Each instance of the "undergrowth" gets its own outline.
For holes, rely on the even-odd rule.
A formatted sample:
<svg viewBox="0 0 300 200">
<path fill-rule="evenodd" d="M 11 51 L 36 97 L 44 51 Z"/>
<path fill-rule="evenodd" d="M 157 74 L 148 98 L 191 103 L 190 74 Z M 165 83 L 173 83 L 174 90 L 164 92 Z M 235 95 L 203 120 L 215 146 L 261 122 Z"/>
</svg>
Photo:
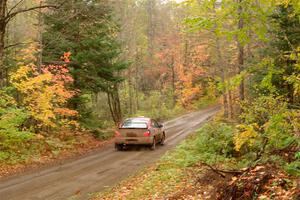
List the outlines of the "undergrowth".
<svg viewBox="0 0 300 200">
<path fill-rule="evenodd" d="M 287 163 L 283 161 L 284 158 L 279 155 L 269 155 L 267 151 L 258 162 L 254 160 L 256 153 L 248 149 L 242 152 L 236 150 L 235 137 L 239 130 L 236 125 L 223 122 L 219 119 L 206 124 L 194 134 L 190 136 L 178 146 L 164 155 L 154 166 L 146 168 L 132 177 L 125 180 L 115 187 L 98 195 L 95 199 L 151 199 L 155 198 L 162 199 L 166 198 L 182 188 L 186 188 L 193 184 L 193 180 L 187 178 L 190 169 L 194 169 L 197 165 L 205 163 L 217 169 L 232 170 L 238 170 L 258 164 L 275 163 L 279 164 L 283 168 L 291 175 L 299 176 L 299 152 L 296 152 L 292 161 Z M 271 143 L 269 148 L 274 147 Z"/>
<path fill-rule="evenodd" d="M 177 189 L 185 187 L 190 184 L 193 184 L 192 180 L 188 180 L 182 181 L 187 177 L 188 169 L 200 162 L 206 162 L 213 163 L 220 162 L 225 160 L 233 162 L 230 150 L 223 151 L 223 147 L 225 146 L 232 150 L 234 149 L 233 142 L 227 142 L 224 138 L 232 138 L 233 134 L 233 127 L 224 123 L 218 124 L 213 122 L 204 126 L 196 133 L 190 136 L 177 147 L 164 155 L 154 166 L 145 169 L 128 179 L 122 182 L 114 188 L 99 194 L 95 199 L 149 199 L 159 197 L 162 199 L 173 193 Z"/>
</svg>

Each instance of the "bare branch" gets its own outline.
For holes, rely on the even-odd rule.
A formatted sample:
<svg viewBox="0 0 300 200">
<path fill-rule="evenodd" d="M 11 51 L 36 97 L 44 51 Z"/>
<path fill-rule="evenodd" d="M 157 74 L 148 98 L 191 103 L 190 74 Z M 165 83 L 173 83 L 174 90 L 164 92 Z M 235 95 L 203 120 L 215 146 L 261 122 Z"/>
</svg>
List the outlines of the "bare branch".
<svg viewBox="0 0 300 200">
<path fill-rule="evenodd" d="M 7 24 L 12 18 L 13 18 L 17 15 L 23 13 L 36 10 L 38 9 L 47 8 L 58 8 L 58 6 L 54 5 L 44 5 L 40 6 L 35 6 L 30 8 L 19 10 L 9 14 L 8 13 L 4 19 Z"/>
<path fill-rule="evenodd" d="M 225 173 L 237 175 L 242 174 L 250 170 L 250 167 L 243 170 L 226 170 L 214 168 L 214 167 L 206 163 L 202 162 L 201 165 L 204 166 L 208 167 L 209 168 L 213 171 L 218 174 L 222 177 L 224 178 L 226 176 L 222 173 Z"/>
<path fill-rule="evenodd" d="M 18 43 L 17 43 L 5 46 L 4 49 L 7 49 L 21 45 L 24 45 L 33 43 L 35 42 L 20 42 Z"/>
<path fill-rule="evenodd" d="M 8 15 L 11 14 L 12 11 L 16 8 L 23 2 L 26 0 L 21 0 L 13 6 L 8 12 Z"/>
</svg>

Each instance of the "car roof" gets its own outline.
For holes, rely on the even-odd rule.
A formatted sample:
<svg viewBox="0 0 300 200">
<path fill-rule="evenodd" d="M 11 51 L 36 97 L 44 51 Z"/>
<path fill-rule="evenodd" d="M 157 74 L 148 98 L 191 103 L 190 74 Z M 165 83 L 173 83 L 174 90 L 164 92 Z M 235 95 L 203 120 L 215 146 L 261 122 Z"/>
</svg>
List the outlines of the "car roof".
<svg viewBox="0 0 300 200">
<path fill-rule="evenodd" d="M 128 120 L 143 121 L 150 121 L 151 119 L 152 118 L 145 117 L 141 116 L 143 117 L 134 117 L 125 119 L 125 121 Z"/>
</svg>

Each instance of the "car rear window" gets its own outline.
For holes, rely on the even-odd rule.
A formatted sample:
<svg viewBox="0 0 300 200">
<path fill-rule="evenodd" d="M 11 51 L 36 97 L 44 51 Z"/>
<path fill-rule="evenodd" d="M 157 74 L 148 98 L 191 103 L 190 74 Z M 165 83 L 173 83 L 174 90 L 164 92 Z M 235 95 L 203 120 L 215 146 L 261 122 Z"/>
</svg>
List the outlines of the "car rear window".
<svg viewBox="0 0 300 200">
<path fill-rule="evenodd" d="M 123 124 L 122 123 L 121 128 L 145 128 L 145 130 L 148 126 L 147 123 L 149 122 L 145 120 L 141 120 L 127 119 L 129 120 L 125 120 Z"/>
</svg>

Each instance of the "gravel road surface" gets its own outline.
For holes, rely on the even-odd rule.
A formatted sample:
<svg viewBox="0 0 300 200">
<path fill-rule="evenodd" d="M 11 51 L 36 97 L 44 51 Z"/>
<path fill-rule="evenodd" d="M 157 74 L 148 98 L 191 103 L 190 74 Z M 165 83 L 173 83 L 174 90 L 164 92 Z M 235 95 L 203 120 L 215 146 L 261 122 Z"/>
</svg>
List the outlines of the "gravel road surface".
<svg viewBox="0 0 300 200">
<path fill-rule="evenodd" d="M 0 180 L 0 200 L 51 200 L 80 199 L 87 200 L 92 193 L 101 191 L 116 184 L 121 180 L 160 158 L 166 151 L 173 148 L 183 140 L 191 133 L 203 125 L 209 119 L 218 112 L 219 106 L 204 109 L 197 112 L 190 113 L 164 123 L 166 131 L 166 141 L 164 146 L 157 145 L 156 151 L 151 151 L 147 148 L 132 148 L 126 151 L 120 152 L 116 151 L 112 144 L 106 146 L 99 150 L 74 160 L 68 161 L 65 163 L 33 171 L 20 175 Z"/>
</svg>

